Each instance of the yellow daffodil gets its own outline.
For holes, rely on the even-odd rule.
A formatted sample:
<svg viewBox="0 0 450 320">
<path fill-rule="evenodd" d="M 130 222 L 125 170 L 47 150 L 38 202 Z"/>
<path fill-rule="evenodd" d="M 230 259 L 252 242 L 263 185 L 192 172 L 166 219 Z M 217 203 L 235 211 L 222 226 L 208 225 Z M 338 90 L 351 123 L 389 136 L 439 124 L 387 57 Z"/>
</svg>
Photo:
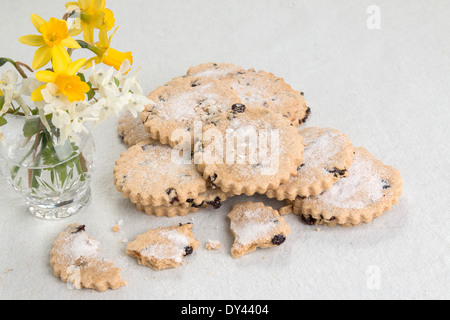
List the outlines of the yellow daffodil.
<svg viewBox="0 0 450 320">
<path fill-rule="evenodd" d="M 81 101 L 85 100 L 85 95 L 90 89 L 89 85 L 85 82 L 82 81 L 80 77 L 76 75 L 79 69 L 86 63 L 86 59 L 81 59 L 74 62 L 69 58 L 63 55 L 56 55 L 53 59 L 53 66 L 54 72 L 50 71 L 40 71 L 36 73 L 36 79 L 45 83 L 54 83 L 58 88 L 60 93 L 67 97 L 70 102 Z M 43 85 L 34 91 L 30 99 L 35 102 L 44 100 L 41 91 L 46 88 L 47 85 Z"/>
<path fill-rule="evenodd" d="M 118 28 L 117 27 L 113 34 L 108 38 L 106 30 L 101 30 L 99 34 L 100 41 L 93 46 L 88 46 L 88 50 L 89 49 L 94 52 L 98 56 L 88 60 L 87 64 L 85 66 L 86 69 L 92 66 L 94 62 L 97 64 L 103 63 L 109 66 L 113 67 L 117 70 L 119 70 L 125 60 L 128 60 L 132 65 L 133 59 L 132 52 L 121 52 L 117 50 L 110 47 L 111 41 Z"/>
<path fill-rule="evenodd" d="M 67 22 L 63 20 L 52 18 L 47 22 L 36 14 L 32 14 L 31 19 L 33 24 L 37 30 L 42 35 L 29 35 L 21 37 L 19 41 L 24 44 L 32 46 L 40 47 L 35 54 L 32 66 L 36 71 L 46 65 L 52 58 L 56 54 L 62 54 L 67 57 L 69 56 L 65 48 L 77 49 L 81 47 L 69 34 Z"/>
<path fill-rule="evenodd" d="M 73 10 L 78 13 L 78 17 L 75 22 L 75 29 L 79 35 L 79 33 L 83 32 L 83 37 L 86 42 L 93 44 L 94 42 L 94 29 L 105 30 L 109 31 L 115 26 L 115 20 L 113 12 L 109 9 L 105 9 L 106 0 L 80 0 L 77 2 L 70 2 L 66 3 L 66 8 L 69 10 Z"/>
</svg>

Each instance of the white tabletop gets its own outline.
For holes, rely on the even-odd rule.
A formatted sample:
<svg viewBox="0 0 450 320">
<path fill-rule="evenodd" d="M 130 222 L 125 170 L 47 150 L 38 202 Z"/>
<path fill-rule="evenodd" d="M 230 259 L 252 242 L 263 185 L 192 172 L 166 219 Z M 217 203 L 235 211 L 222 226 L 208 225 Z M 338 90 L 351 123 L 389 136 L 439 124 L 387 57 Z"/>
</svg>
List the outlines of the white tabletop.
<svg viewBox="0 0 450 320">
<path fill-rule="evenodd" d="M 93 183 L 93 200 L 90 206 L 76 216 L 66 220 L 53 222 L 39 220 L 27 213 L 23 200 L 7 185 L 0 183 L 0 299 L 213 299 L 383 299 L 415 299 L 450 298 L 450 148 L 450 2 L 442 0 L 341 0 L 244 0 L 136 0 L 128 1 L 108 0 L 108 7 L 114 11 L 119 29 L 112 46 L 122 51 L 133 50 L 135 65 L 143 68 L 140 76 L 145 91 L 150 91 L 173 77 L 184 74 L 190 66 L 212 61 L 233 63 L 275 73 L 297 89 L 305 92 L 312 115 L 306 126 L 334 127 L 343 131 L 353 140 L 355 146 L 363 146 L 384 162 L 401 170 L 404 181 L 404 193 L 398 206 L 370 224 L 354 228 L 321 227 L 321 231 L 301 223 L 296 215 L 285 218 L 293 231 L 285 244 L 278 248 L 259 250 L 238 260 L 232 259 L 229 250 L 233 241 L 226 216 L 234 202 L 247 200 L 245 196 L 230 200 L 219 211 L 207 210 L 181 218 L 159 218 L 146 216 L 138 212 L 114 189 L 112 173 L 114 162 L 126 148 L 117 136 L 117 119 L 112 119 L 95 129 L 97 167 Z M 101 293 L 71 290 L 51 273 L 49 255 L 54 239 L 69 223 L 86 224 L 88 233 L 101 242 L 104 253 L 121 267 L 128 285 L 118 290 Z M 181 268 L 158 272 L 138 265 L 135 260 L 125 255 L 123 239 L 131 240 L 148 229 L 194 221 L 194 232 L 202 245 Z M 65 1 L 45 0 L 38 1 L 17 0 L 2 2 L 0 55 L 30 62 L 35 49 L 18 44 L 20 35 L 36 33 L 29 19 L 31 12 L 46 18 L 62 16 Z M 376 4 L 381 11 L 381 29 L 368 29 L 368 6 Z M 223 244 L 222 251 L 208 251 L 203 247 L 208 240 L 220 240 Z M 261 196 L 252 198 L 280 208 L 280 203 Z M 120 233 L 114 233 L 110 230 L 120 220 L 124 220 Z"/>
</svg>

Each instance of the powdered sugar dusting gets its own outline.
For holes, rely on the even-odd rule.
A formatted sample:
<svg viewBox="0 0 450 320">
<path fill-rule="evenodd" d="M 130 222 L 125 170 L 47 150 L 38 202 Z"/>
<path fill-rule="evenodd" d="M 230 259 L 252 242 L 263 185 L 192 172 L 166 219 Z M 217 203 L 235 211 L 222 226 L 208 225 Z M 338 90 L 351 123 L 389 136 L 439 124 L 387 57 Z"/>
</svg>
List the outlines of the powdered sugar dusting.
<svg viewBox="0 0 450 320">
<path fill-rule="evenodd" d="M 204 70 L 195 74 L 191 74 L 192 76 L 209 78 L 218 79 L 220 79 L 224 77 L 233 72 L 234 72 L 234 70 L 231 66 L 227 68 L 210 69 Z"/>
<path fill-rule="evenodd" d="M 273 235 L 275 230 L 279 224 L 276 219 L 272 214 L 272 210 L 269 208 L 257 208 L 250 210 L 247 208 L 242 208 L 237 214 L 236 218 L 232 218 L 231 227 L 235 236 L 235 246 L 244 246 Z"/>
<path fill-rule="evenodd" d="M 334 163 L 344 156 L 343 153 L 350 142 L 347 137 L 337 130 L 328 129 L 324 131 L 311 128 L 303 131 L 302 136 L 305 147 L 303 165 L 299 172 L 299 176 L 291 178 L 290 182 L 293 182 L 299 179 L 304 183 L 311 184 L 315 182 L 319 179 L 330 174 L 327 169 L 330 164 Z"/>
<path fill-rule="evenodd" d="M 242 67 L 233 64 L 225 63 L 205 63 L 207 64 L 202 64 L 196 67 L 191 67 L 186 75 L 190 76 L 201 77 L 207 78 L 218 79 L 225 77 L 231 73 L 236 73 L 242 70 Z"/>
<path fill-rule="evenodd" d="M 202 121 L 206 121 L 231 108 L 231 104 L 226 100 L 228 100 L 215 85 L 215 83 L 207 83 L 187 89 L 180 90 L 171 96 L 169 100 L 158 104 L 159 113 L 158 116 L 165 120 L 172 120 L 183 121 L 189 124 L 196 120 Z"/>
<path fill-rule="evenodd" d="M 279 166 L 283 159 L 288 157 L 287 153 L 289 149 L 289 145 L 293 143 L 289 135 L 285 135 L 268 122 L 260 119 L 251 119 L 242 118 L 231 120 L 229 128 L 227 130 L 227 137 L 234 138 L 234 142 L 230 146 L 234 147 L 235 155 L 232 151 L 226 155 L 234 155 L 236 165 L 231 169 L 236 172 L 241 176 L 248 178 L 258 175 L 272 175 L 271 172 L 277 173 Z M 227 159 L 227 163 L 230 163 L 230 159 Z"/>
<path fill-rule="evenodd" d="M 134 145 L 142 141 L 149 140 L 152 136 L 146 132 L 145 127 L 141 120 L 140 116 L 134 117 L 132 113 L 128 110 L 124 112 L 119 120 L 120 126 L 119 130 L 121 134 L 123 134 L 127 141 L 130 145 Z"/>
<path fill-rule="evenodd" d="M 346 209 L 363 209 L 376 203 L 384 196 L 382 184 L 382 169 L 376 165 L 376 160 L 369 154 L 358 148 L 353 163 L 349 170 L 349 177 L 341 179 L 329 190 L 319 197 L 320 200 L 325 206 Z"/>
<path fill-rule="evenodd" d="M 164 145 L 138 145 L 129 150 L 128 152 L 139 151 L 123 165 L 117 166 L 117 173 L 125 177 L 124 186 L 128 188 L 136 188 L 137 185 L 142 194 L 151 194 L 157 192 L 164 192 L 168 189 L 181 184 L 190 183 L 195 180 L 202 181 L 204 180 L 193 164 L 186 164 L 182 163 L 182 159 L 173 156 L 174 149 Z"/>
<path fill-rule="evenodd" d="M 160 260 L 172 260 L 177 263 L 181 263 L 185 254 L 185 248 L 190 245 L 190 241 L 188 237 L 176 229 L 171 230 L 159 230 L 159 234 L 158 236 L 161 240 L 161 242 L 156 243 L 142 251 L 140 255 L 150 258 L 154 258 Z M 167 242 L 162 241 L 167 239 Z"/>
<path fill-rule="evenodd" d="M 71 265 L 81 258 L 95 258 L 98 256 L 99 246 L 99 242 L 88 237 L 88 235 L 84 232 L 80 232 L 71 234 L 68 238 L 60 248 L 61 252 Z"/>
</svg>

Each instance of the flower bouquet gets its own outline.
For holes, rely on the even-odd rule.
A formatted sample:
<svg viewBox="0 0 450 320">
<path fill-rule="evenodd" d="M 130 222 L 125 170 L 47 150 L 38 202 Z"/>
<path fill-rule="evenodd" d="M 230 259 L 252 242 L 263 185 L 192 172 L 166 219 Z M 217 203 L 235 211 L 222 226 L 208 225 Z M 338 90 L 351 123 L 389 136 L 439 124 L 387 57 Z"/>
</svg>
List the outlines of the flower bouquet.
<svg viewBox="0 0 450 320">
<path fill-rule="evenodd" d="M 117 116 L 126 108 L 136 117 L 150 101 L 144 95 L 137 76 L 138 71 L 130 75 L 133 59 L 131 52 L 120 52 L 110 46 L 117 29 L 113 12 L 105 7 L 105 0 L 81 0 L 65 4 L 67 9 L 62 19 L 51 18 L 47 21 L 35 14 L 30 18 L 37 31 L 36 35 L 23 36 L 18 40 L 23 44 L 37 48 L 31 65 L 8 58 L 0 57 L 1 76 L 0 81 L 0 157 L 2 173 L 13 187 L 25 196 L 29 210 L 36 216 L 51 219 L 68 217 L 77 212 L 90 201 L 89 185 L 93 168 L 94 142 L 88 124 L 96 125 L 112 116 Z M 71 57 L 74 50 L 83 50 L 89 57 L 73 61 Z M 109 66 L 107 71 L 99 69 L 100 63 Z"/>
</svg>

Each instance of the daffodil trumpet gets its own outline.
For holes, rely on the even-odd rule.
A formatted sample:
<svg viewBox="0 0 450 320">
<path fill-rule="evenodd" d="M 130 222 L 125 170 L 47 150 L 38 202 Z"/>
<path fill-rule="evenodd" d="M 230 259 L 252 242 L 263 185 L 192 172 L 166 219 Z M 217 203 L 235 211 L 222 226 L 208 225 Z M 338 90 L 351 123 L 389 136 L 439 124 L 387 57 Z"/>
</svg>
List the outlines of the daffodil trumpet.
<svg viewBox="0 0 450 320">
<path fill-rule="evenodd" d="M 46 88 L 48 83 L 55 84 L 61 94 L 68 98 L 68 102 L 84 101 L 86 97 L 86 93 L 90 91 L 90 86 L 77 75 L 79 69 L 86 63 L 86 59 L 80 59 L 74 62 L 69 58 L 64 55 L 56 55 L 53 59 L 53 71 L 46 70 L 37 72 L 36 75 L 36 79 L 46 84 L 36 89 L 31 96 L 31 100 L 36 102 L 44 100 L 42 93 L 42 90 Z"/>
<path fill-rule="evenodd" d="M 118 71 L 125 61 L 128 60 L 132 66 L 133 60 L 132 52 L 122 52 L 115 49 L 111 47 L 111 43 L 112 39 L 116 32 L 118 28 L 116 28 L 113 34 L 109 38 L 106 31 L 102 30 L 99 34 L 100 41 L 93 45 L 83 41 L 79 40 L 77 41 L 81 48 L 86 48 L 92 52 L 97 56 L 88 60 L 84 68 L 87 69 L 91 67 L 95 64 L 97 65 L 102 63 L 112 67 Z"/>
</svg>

